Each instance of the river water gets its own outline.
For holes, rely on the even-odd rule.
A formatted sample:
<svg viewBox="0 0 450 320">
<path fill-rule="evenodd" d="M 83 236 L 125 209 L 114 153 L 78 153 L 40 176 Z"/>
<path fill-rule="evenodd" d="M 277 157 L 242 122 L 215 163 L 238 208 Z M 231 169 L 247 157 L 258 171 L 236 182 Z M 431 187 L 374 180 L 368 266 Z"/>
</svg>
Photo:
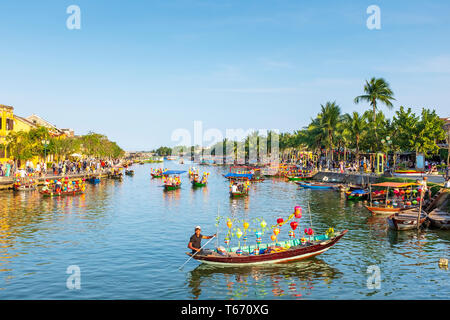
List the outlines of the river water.
<svg viewBox="0 0 450 320">
<path fill-rule="evenodd" d="M 340 192 L 298 189 L 296 184 L 278 179 L 268 180 L 251 186 L 250 195 L 245 199 L 229 199 L 228 182 L 222 175 L 227 169 L 220 167 L 202 166 L 198 167 L 211 173 L 207 188 L 192 189 L 186 173 L 182 175 L 183 186 L 180 190 L 164 192 L 161 180 L 150 180 L 150 168 L 162 167 L 162 164 L 133 165 L 134 177 L 124 176 L 123 181 L 105 180 L 98 185 L 88 186 L 86 194 L 74 197 L 56 198 L 41 198 L 38 192 L 15 193 L 6 191 L 0 193 L 0 299 L 196 299 L 448 299 L 450 295 L 449 271 L 438 267 L 438 260 L 449 256 L 450 232 L 429 230 L 420 232 L 415 231 L 395 232 L 388 230 L 385 218 L 372 216 L 360 203 L 347 202 Z M 334 247 L 317 257 L 294 263 L 253 267 L 217 267 L 202 265 L 192 259 L 180 270 L 187 259 L 187 245 L 196 225 L 202 225 L 202 234 L 209 235 L 217 233 L 216 216 L 254 221 L 261 217 L 269 224 L 275 224 L 278 217 L 288 218 L 297 204 L 303 207 L 303 213 L 298 231 L 310 226 L 308 203 L 311 209 L 312 226 L 316 233 L 323 233 L 329 228 L 350 230 Z M 163 165 L 168 168 L 188 170 L 190 165 L 167 161 Z M 221 219 L 218 244 L 224 246 L 225 223 Z M 288 224 L 280 232 L 280 239 L 287 239 Z M 79 271 L 78 283 L 74 279 L 74 270 Z M 269 235 L 265 233 L 263 242 L 269 242 Z M 208 246 L 216 245 L 215 238 Z M 249 232 L 249 243 L 254 238 Z M 258 226 L 251 225 L 249 230 Z"/>
</svg>

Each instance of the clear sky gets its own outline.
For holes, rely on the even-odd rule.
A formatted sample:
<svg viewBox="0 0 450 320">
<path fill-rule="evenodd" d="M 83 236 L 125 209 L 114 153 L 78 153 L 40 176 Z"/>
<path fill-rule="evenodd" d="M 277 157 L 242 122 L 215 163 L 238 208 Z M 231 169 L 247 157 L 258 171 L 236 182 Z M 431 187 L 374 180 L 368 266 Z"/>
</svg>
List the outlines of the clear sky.
<svg viewBox="0 0 450 320">
<path fill-rule="evenodd" d="M 173 145 L 171 134 L 175 129 L 184 128 L 193 131 L 193 120 L 202 120 L 204 129 L 277 129 L 283 132 L 299 129 L 307 125 L 326 101 L 336 101 L 344 112 L 367 110 L 366 104 L 354 105 L 353 98 L 362 93 L 364 81 L 372 77 L 384 77 L 390 84 L 396 98 L 395 107 L 403 105 L 419 112 L 422 107 L 433 108 L 442 116 L 450 116 L 449 94 L 450 90 L 450 1 L 380 0 L 363 1 L 249 0 L 173 0 L 117 1 L 88 0 L 22 1 L 0 1 L 0 104 L 14 105 L 16 114 L 25 117 L 35 113 L 61 128 L 74 128 L 77 135 L 93 131 L 104 134 L 127 150 L 147 150 L 164 145 Z M 78 5 L 81 11 L 81 30 L 68 30 L 66 8 L 71 5 Z M 370 15 L 365 12 L 370 5 L 378 5 L 381 11 L 381 30 L 368 30 L 366 21 Z M 389 117 L 394 113 L 382 107 Z"/>
</svg>

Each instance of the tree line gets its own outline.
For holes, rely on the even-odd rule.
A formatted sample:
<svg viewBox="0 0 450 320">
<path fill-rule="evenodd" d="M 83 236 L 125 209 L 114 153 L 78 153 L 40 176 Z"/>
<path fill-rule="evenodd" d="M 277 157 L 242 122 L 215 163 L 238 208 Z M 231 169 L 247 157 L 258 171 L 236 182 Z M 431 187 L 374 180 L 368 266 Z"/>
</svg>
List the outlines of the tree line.
<svg viewBox="0 0 450 320">
<path fill-rule="evenodd" d="M 73 154 L 77 153 L 96 158 L 119 158 L 123 156 L 125 152 L 118 146 L 116 142 L 111 141 L 104 135 L 92 132 L 85 135 L 70 137 L 52 136 L 49 132 L 47 128 L 41 126 L 36 128 L 31 129 L 27 132 L 23 131 L 11 132 L 6 136 L 4 147 L 5 147 L 10 157 L 17 161 L 26 161 L 36 157 L 43 159 L 47 156 L 52 155 L 55 161 L 65 160 Z"/>
<path fill-rule="evenodd" d="M 339 105 L 334 101 L 330 101 L 320 106 L 320 112 L 310 122 L 307 126 L 292 133 L 287 132 L 277 133 L 270 131 L 263 135 L 256 131 L 249 134 L 241 141 L 225 139 L 202 151 L 206 154 L 215 154 L 221 147 L 223 155 L 237 155 L 240 145 L 247 158 L 251 149 L 259 150 L 260 143 L 264 142 L 268 146 L 267 154 L 271 153 L 272 140 L 275 136 L 278 141 L 279 150 L 282 154 L 287 150 L 298 150 L 311 151 L 319 155 L 324 154 L 329 160 L 335 160 L 334 154 L 339 151 L 344 154 L 351 153 L 357 161 L 362 153 L 374 153 L 378 152 L 393 153 L 395 162 L 395 154 L 402 152 L 414 152 L 423 153 L 427 156 L 436 155 L 439 151 L 438 143 L 448 139 L 447 135 L 443 128 L 444 123 L 434 110 L 423 108 L 418 116 L 408 107 L 400 106 L 392 119 L 388 119 L 379 107 L 384 106 L 391 110 L 393 109 L 394 94 L 388 82 L 382 78 L 372 78 L 363 86 L 363 94 L 354 98 L 353 102 L 357 105 L 366 104 L 367 110 L 362 112 L 354 111 L 350 113 L 343 114 Z M 162 155 L 177 154 L 181 151 L 193 151 L 195 147 L 178 147 L 174 148 L 162 147 L 154 151 Z"/>
</svg>

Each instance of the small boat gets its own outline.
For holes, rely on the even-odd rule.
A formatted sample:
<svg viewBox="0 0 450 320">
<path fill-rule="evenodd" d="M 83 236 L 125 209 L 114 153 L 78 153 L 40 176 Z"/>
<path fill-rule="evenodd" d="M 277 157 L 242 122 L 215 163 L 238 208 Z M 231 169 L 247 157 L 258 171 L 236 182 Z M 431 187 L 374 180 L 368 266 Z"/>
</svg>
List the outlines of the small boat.
<svg viewBox="0 0 450 320">
<path fill-rule="evenodd" d="M 31 191 L 36 190 L 36 184 L 32 183 L 30 184 L 25 184 L 21 185 L 15 184 L 13 186 L 13 190 L 16 191 Z"/>
<path fill-rule="evenodd" d="M 56 192 L 50 191 L 40 191 L 40 194 L 45 197 L 54 197 L 69 196 L 73 196 L 82 194 L 85 192 L 81 189 L 75 189 L 77 190 L 67 191 Z"/>
<path fill-rule="evenodd" d="M 365 206 L 373 215 L 382 214 L 394 214 L 413 209 L 419 207 L 418 203 L 411 198 L 412 187 L 417 185 L 414 183 L 384 182 L 381 182 L 383 183 L 372 184 L 371 187 L 380 187 L 387 188 L 384 190 L 379 190 L 373 191 L 370 199 L 371 203 L 369 206 Z M 392 189 L 397 190 L 406 188 L 406 195 L 410 194 L 410 199 L 401 199 L 400 195 L 389 198 L 389 190 Z"/>
<path fill-rule="evenodd" d="M 87 179 L 88 182 L 92 184 L 97 184 L 101 182 L 100 178 L 98 177 L 91 177 Z"/>
<path fill-rule="evenodd" d="M 125 175 L 133 176 L 134 174 L 134 170 L 125 170 Z"/>
<path fill-rule="evenodd" d="M 367 200 L 369 196 L 369 191 L 361 189 L 356 189 L 358 190 L 348 191 L 346 193 L 346 199 L 349 200 Z"/>
<path fill-rule="evenodd" d="M 300 182 L 296 182 L 296 184 L 304 188 L 314 189 L 321 190 L 330 190 L 338 188 L 336 187 L 338 186 L 334 184 L 318 183 L 312 183 Z"/>
<path fill-rule="evenodd" d="M 408 230 L 417 229 L 417 227 L 419 208 L 413 208 L 415 209 L 406 210 L 399 213 L 395 213 L 387 218 L 388 224 L 390 229 L 400 231 Z M 426 213 L 422 210 L 420 215 L 419 222 L 419 227 L 426 221 L 427 217 Z"/>
<path fill-rule="evenodd" d="M 204 250 L 204 253 L 195 254 L 187 253 L 187 255 L 191 256 L 198 261 L 202 263 L 221 266 L 242 266 L 277 263 L 285 263 L 309 258 L 320 254 L 328 250 L 334 245 L 346 234 L 348 230 L 334 233 L 330 238 L 328 235 L 313 236 L 307 242 L 302 242 L 298 239 L 287 240 L 279 243 L 266 244 L 240 247 L 242 254 L 237 254 L 233 248 L 220 253 L 216 250 Z"/>
<path fill-rule="evenodd" d="M 249 194 L 248 192 L 248 188 L 246 191 L 240 192 L 234 192 L 230 191 L 230 197 L 234 198 L 243 197 L 247 196 Z"/>
<path fill-rule="evenodd" d="M 164 185 L 164 189 L 165 191 L 169 191 L 179 189 L 181 188 L 181 183 L 179 184 L 166 184 Z"/>
<path fill-rule="evenodd" d="M 192 181 L 192 186 L 195 187 L 204 187 L 208 184 L 206 183 L 201 183 L 196 181 Z"/>
<path fill-rule="evenodd" d="M 164 171 L 163 175 L 165 180 L 164 181 L 164 190 L 167 191 L 179 189 L 181 188 L 180 174 L 181 174 L 187 171 L 173 170 L 166 170 L 168 171 Z M 175 178 L 169 177 L 171 175 L 175 175 Z"/>
<path fill-rule="evenodd" d="M 450 213 L 443 211 L 439 209 L 434 210 L 428 214 L 428 219 L 430 222 L 431 227 L 434 228 L 446 230 L 450 230 Z"/>
<path fill-rule="evenodd" d="M 399 212 L 409 210 L 416 207 L 418 206 L 402 208 L 398 207 L 389 206 L 383 205 L 385 206 L 366 206 L 368 205 L 364 206 L 373 214 L 371 215 L 387 215 L 387 214 L 391 215 L 397 213 L 401 213 Z"/>
</svg>

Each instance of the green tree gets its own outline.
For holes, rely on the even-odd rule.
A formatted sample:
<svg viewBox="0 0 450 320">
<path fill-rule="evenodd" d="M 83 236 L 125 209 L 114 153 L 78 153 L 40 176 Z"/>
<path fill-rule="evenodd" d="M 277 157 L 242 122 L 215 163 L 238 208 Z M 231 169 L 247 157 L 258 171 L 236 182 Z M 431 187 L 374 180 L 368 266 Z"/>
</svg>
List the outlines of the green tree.
<svg viewBox="0 0 450 320">
<path fill-rule="evenodd" d="M 355 142 L 351 145 L 356 148 L 355 154 L 357 162 L 359 163 L 360 149 L 360 144 L 361 138 L 364 134 L 367 127 L 367 123 L 365 117 L 360 115 L 356 111 L 351 114 L 344 114 L 343 119 L 344 135 L 346 135 L 350 138 L 347 140 Z"/>
<path fill-rule="evenodd" d="M 392 100 L 395 100 L 393 92 L 390 88 L 388 83 L 385 79 L 381 78 L 377 78 L 373 77 L 368 82 L 366 79 L 366 83 L 364 87 L 364 95 L 357 96 L 354 100 L 355 103 L 358 104 L 362 101 L 369 102 L 372 107 L 373 118 L 374 123 L 376 118 L 377 104 L 378 102 L 385 104 L 389 109 L 393 108 Z"/>
</svg>

